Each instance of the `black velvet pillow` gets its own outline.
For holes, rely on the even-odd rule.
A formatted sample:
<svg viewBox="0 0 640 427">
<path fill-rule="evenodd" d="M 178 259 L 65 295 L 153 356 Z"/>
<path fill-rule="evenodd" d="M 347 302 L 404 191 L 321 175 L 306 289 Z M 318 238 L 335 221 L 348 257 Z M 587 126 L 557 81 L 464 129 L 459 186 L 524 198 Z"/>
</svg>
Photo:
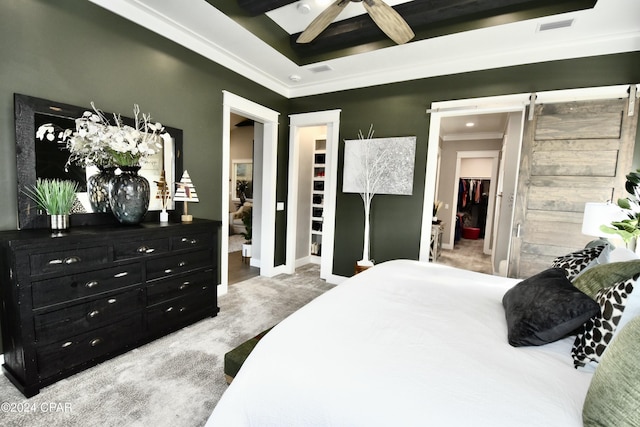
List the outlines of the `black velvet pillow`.
<svg viewBox="0 0 640 427">
<path fill-rule="evenodd" d="M 508 342 L 513 346 L 541 345 L 561 339 L 573 332 L 591 318 L 599 313 L 599 306 L 595 301 L 571 284 L 562 269 L 556 268 L 551 268 L 522 281 L 506 292 L 502 301 L 505 311 L 508 330 Z"/>
</svg>

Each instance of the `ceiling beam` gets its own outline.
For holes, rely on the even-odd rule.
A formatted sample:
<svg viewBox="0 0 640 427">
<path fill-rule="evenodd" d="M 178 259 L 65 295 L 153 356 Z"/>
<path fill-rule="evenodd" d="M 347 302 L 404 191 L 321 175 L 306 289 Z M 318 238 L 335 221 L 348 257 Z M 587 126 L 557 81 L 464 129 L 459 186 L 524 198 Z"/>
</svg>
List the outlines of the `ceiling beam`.
<svg viewBox="0 0 640 427">
<path fill-rule="evenodd" d="M 256 16 L 270 11 L 292 3 L 294 3 L 298 0 L 237 0 L 239 6 L 244 10 L 251 16 Z"/>
<path fill-rule="evenodd" d="M 406 21 L 416 34 L 415 41 L 452 33 L 539 17 L 592 8 L 598 0 L 486 0 L 482 1 L 472 0 L 414 0 L 393 7 Z M 291 48 L 302 57 L 317 55 L 341 49 L 345 49 L 386 39 L 386 35 L 379 29 L 368 15 L 364 14 L 359 16 L 333 23 L 312 42 L 307 44 L 299 44 L 295 41 L 301 33 L 290 35 Z"/>
</svg>

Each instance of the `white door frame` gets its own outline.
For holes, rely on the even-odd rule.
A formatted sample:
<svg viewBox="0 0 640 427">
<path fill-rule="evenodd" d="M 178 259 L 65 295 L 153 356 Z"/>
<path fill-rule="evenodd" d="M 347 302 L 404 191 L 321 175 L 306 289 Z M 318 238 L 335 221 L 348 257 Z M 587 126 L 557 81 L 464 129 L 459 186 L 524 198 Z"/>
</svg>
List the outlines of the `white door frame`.
<svg viewBox="0 0 640 427">
<path fill-rule="evenodd" d="M 320 267 L 320 277 L 331 283 L 339 283 L 344 278 L 333 275 L 333 261 L 335 230 L 335 215 L 337 187 L 337 168 L 339 137 L 340 109 L 289 115 L 290 120 L 288 192 L 286 255 L 285 272 L 292 275 L 295 270 L 298 193 L 299 155 L 299 128 L 314 126 L 326 126 L 326 146 L 325 191 L 323 214 L 322 249 Z"/>
<path fill-rule="evenodd" d="M 432 108 L 426 111 L 431 114 L 427 155 L 422 226 L 419 257 L 420 261 L 430 262 L 429 257 L 433 205 L 436 191 L 435 183 L 437 182 L 437 168 L 441 121 L 443 117 L 463 116 L 473 114 L 498 113 L 502 112 L 523 111 L 528 103 L 530 94 L 521 94 L 440 102 L 432 103 Z"/>
<path fill-rule="evenodd" d="M 427 110 L 427 114 L 431 114 L 426 167 L 423 206 L 423 214 L 420 245 L 419 260 L 429 262 L 429 257 L 432 215 L 432 209 L 434 200 L 436 179 L 441 119 L 447 117 L 482 113 L 505 112 L 524 112 L 526 106 L 530 103 L 531 93 L 522 93 L 510 95 L 455 100 L 431 103 L 431 108 Z M 533 102 L 538 103 L 565 102 L 573 100 L 602 99 L 613 97 L 628 97 L 629 85 L 622 85 L 538 92 Z"/>
<path fill-rule="evenodd" d="M 276 198 L 277 151 L 278 139 L 278 118 L 280 113 L 229 92 L 223 90 L 222 151 L 221 213 L 222 223 L 220 259 L 220 286 L 218 286 L 218 295 L 225 295 L 228 290 L 228 252 L 229 238 L 228 234 L 229 224 L 230 134 L 230 116 L 232 112 L 264 124 L 262 183 L 262 210 L 260 220 L 261 239 L 260 246 L 261 263 L 260 268 L 260 275 L 270 277 L 278 273 L 274 265 L 275 261 L 275 232 Z"/>
<path fill-rule="evenodd" d="M 457 204 L 459 192 L 459 185 L 461 164 L 461 160 L 465 158 L 488 158 L 492 159 L 491 175 L 490 179 L 491 183 L 488 202 L 485 232 L 485 236 L 483 244 L 483 253 L 487 254 L 491 254 L 491 237 L 487 238 L 486 236 L 491 236 L 493 228 L 493 211 L 495 203 L 496 186 L 498 166 L 499 150 L 479 150 L 475 151 L 458 151 L 457 156 L 456 169 L 453 183 L 453 203 Z M 452 226 L 450 230 L 449 242 L 446 246 L 447 249 L 453 249 L 455 240 L 455 226 Z M 456 224 L 456 219 L 457 209 L 452 209 L 450 224 Z"/>
</svg>

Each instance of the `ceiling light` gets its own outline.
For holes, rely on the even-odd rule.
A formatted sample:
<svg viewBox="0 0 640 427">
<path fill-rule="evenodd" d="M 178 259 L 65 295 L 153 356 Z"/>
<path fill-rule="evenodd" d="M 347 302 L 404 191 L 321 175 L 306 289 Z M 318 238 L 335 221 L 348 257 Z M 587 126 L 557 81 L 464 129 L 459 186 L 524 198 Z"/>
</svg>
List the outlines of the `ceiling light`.
<svg viewBox="0 0 640 427">
<path fill-rule="evenodd" d="M 295 74 L 291 74 L 289 77 L 289 80 L 293 82 L 298 82 L 302 79 L 300 75 Z"/>
<path fill-rule="evenodd" d="M 466 127 L 471 127 L 475 126 L 475 123 L 473 122 L 467 122 L 466 125 Z"/>
<path fill-rule="evenodd" d="M 302 14 L 307 14 L 310 12 L 311 8 L 311 6 L 307 3 L 302 2 L 297 5 L 297 11 Z"/>
</svg>

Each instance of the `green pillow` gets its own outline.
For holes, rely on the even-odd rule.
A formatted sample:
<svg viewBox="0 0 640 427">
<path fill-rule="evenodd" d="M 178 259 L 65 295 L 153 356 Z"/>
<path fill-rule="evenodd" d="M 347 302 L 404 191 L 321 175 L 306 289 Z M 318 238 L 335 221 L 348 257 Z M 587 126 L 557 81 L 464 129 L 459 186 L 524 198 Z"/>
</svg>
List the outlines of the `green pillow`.
<svg viewBox="0 0 640 427">
<path fill-rule="evenodd" d="M 636 427 L 640 425 L 640 316 L 637 316 L 626 324 L 613 340 L 603 357 L 596 370 L 587 393 L 583 409 L 583 422 L 585 427 L 606 426 L 627 427 Z"/>
<path fill-rule="evenodd" d="M 589 296 L 594 299 L 597 293 L 600 289 L 606 288 L 614 284 L 628 279 L 640 273 L 640 260 L 631 260 L 633 261 L 617 262 L 595 266 L 585 271 L 573 281 L 573 285 Z"/>
</svg>

